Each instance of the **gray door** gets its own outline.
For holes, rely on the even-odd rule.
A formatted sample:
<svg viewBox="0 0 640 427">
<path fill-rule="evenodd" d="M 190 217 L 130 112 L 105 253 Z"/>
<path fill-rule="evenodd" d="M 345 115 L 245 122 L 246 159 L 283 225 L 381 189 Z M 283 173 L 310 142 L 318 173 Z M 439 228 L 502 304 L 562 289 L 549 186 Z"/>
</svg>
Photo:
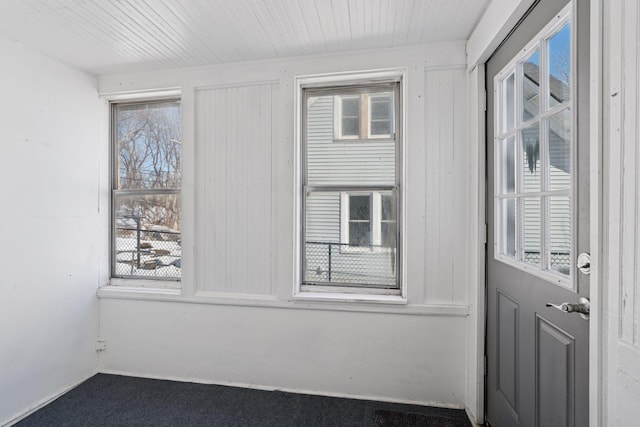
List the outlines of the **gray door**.
<svg viewBox="0 0 640 427">
<path fill-rule="evenodd" d="M 589 100 L 589 21 L 588 0 L 582 0 L 568 6 L 566 0 L 543 0 L 534 6 L 486 64 L 487 108 L 487 215 L 488 227 L 487 260 L 487 420 L 491 426 L 588 426 L 588 322 L 578 313 L 563 313 L 561 303 L 577 304 L 580 297 L 589 297 L 589 277 L 576 269 L 578 254 L 589 251 L 588 186 L 589 135 L 588 130 Z M 582 309 L 576 306 L 563 306 L 567 309 Z M 554 303 L 559 307 L 547 307 L 547 303 Z"/>
</svg>

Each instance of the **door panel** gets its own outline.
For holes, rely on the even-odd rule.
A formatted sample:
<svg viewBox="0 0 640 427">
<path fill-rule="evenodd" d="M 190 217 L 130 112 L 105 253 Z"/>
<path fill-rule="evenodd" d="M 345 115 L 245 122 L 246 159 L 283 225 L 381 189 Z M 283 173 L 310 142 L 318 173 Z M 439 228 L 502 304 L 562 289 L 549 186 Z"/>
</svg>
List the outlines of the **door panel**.
<svg viewBox="0 0 640 427">
<path fill-rule="evenodd" d="M 589 297 L 589 277 L 578 272 L 575 266 L 576 254 L 589 251 L 589 174 L 589 95 L 588 0 L 574 0 L 571 24 L 575 41 L 570 58 L 552 57 L 542 49 L 522 56 L 523 86 L 516 98 L 524 107 L 505 117 L 501 126 L 510 126 L 509 120 L 518 122 L 521 129 L 513 135 L 513 144 L 501 127 L 502 140 L 494 138 L 495 111 L 494 98 L 498 88 L 494 88 L 494 79 L 567 4 L 565 0 L 540 0 L 486 64 L 487 88 L 487 219 L 488 223 L 487 270 L 487 420 L 493 427 L 514 426 L 588 426 L 588 339 L 589 323 L 578 314 L 561 312 L 545 303 L 577 303 L 579 296 Z M 566 100 L 567 93 L 557 81 L 548 76 L 546 85 L 554 94 L 542 94 L 540 79 L 535 80 L 554 62 L 567 61 L 572 64 L 573 99 L 570 109 L 558 110 L 557 106 Z M 521 259 L 530 263 L 526 269 L 518 268 L 521 264 L 498 261 L 495 256 L 496 205 L 500 207 L 503 217 L 503 253 L 512 254 L 521 249 Z M 498 174 L 494 143 L 507 152 L 525 173 L 519 176 L 507 168 Z M 497 200 L 494 191 L 497 178 L 505 189 L 520 185 L 522 196 Z M 572 245 L 560 231 L 562 226 L 570 228 L 573 235 Z M 535 273 L 546 259 L 551 274 Z M 568 273 L 571 280 L 553 280 L 555 273 Z M 575 140 L 571 154 L 566 150 L 568 138 Z M 572 204 L 571 214 L 562 210 L 570 200 Z M 556 172 L 561 169 L 570 172 L 570 179 Z M 520 235 L 515 230 L 519 221 L 522 225 Z M 543 175 L 544 167 L 550 172 L 548 178 Z M 540 118 L 539 124 L 532 120 L 537 114 Z M 562 194 L 552 193 L 559 189 L 567 192 Z M 536 143 L 547 148 L 537 150 Z M 566 122 L 569 116 L 575 125 Z"/>
</svg>

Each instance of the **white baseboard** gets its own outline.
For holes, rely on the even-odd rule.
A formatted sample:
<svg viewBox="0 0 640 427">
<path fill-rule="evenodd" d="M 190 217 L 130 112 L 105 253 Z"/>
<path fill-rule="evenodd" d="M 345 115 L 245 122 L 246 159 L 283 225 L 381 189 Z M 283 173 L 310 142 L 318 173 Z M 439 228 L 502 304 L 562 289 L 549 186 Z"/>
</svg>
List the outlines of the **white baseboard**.
<svg viewBox="0 0 640 427">
<path fill-rule="evenodd" d="M 12 426 L 48 404 L 52 402 L 63 395 L 87 380 L 97 373 L 99 373 L 95 371 L 85 378 L 78 381 L 66 387 L 60 391 L 49 396 L 41 400 L 15 415 L 7 420 L 0 422 L 0 426 L 7 427 Z"/>
</svg>

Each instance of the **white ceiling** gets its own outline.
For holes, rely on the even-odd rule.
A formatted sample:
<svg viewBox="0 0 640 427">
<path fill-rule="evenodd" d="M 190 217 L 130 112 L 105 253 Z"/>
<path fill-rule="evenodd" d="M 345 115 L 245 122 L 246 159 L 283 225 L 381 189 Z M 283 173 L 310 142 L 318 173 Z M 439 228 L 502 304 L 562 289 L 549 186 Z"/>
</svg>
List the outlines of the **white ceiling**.
<svg viewBox="0 0 640 427">
<path fill-rule="evenodd" d="M 402 46 L 433 42 L 467 40 L 490 0 L 0 0 L 0 34 L 93 75 L 123 72 L 183 67 L 364 49 Z"/>
</svg>

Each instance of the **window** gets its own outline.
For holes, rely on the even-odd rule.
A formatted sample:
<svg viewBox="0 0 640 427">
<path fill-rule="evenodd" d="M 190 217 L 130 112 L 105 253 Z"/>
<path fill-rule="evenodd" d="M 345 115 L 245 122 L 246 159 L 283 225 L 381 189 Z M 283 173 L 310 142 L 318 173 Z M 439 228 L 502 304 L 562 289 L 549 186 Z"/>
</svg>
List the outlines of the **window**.
<svg viewBox="0 0 640 427">
<path fill-rule="evenodd" d="M 111 107 L 112 170 L 112 277 L 131 278 L 181 279 L 181 155 L 180 100 L 173 99 L 145 102 L 113 103 Z"/>
<path fill-rule="evenodd" d="M 568 283 L 572 266 L 573 204 L 572 166 L 574 155 L 572 81 L 572 65 L 570 8 L 563 13 L 529 44 L 527 48 L 496 76 L 496 118 L 495 129 L 496 189 L 496 258 L 532 272 L 538 272 L 559 283 Z"/>
<path fill-rule="evenodd" d="M 391 192 L 350 193 L 342 192 L 341 197 L 341 242 L 343 250 L 352 250 L 356 248 L 361 248 L 380 251 L 386 248 L 395 248 L 397 227 L 396 212 L 397 206 Z"/>
<path fill-rule="evenodd" d="M 301 291 L 333 291 L 358 293 L 363 292 L 397 295 L 401 294 L 400 253 L 401 162 L 402 146 L 397 124 L 402 113 L 398 108 L 400 96 L 400 82 L 398 78 L 373 84 L 361 85 L 357 84 L 302 88 L 302 158 L 301 197 L 302 201 L 301 264 Z"/>
<path fill-rule="evenodd" d="M 336 116 L 335 135 L 338 140 L 354 139 L 359 140 L 381 138 L 392 138 L 394 130 L 394 97 L 392 92 L 374 92 L 355 95 L 335 95 Z"/>
</svg>

